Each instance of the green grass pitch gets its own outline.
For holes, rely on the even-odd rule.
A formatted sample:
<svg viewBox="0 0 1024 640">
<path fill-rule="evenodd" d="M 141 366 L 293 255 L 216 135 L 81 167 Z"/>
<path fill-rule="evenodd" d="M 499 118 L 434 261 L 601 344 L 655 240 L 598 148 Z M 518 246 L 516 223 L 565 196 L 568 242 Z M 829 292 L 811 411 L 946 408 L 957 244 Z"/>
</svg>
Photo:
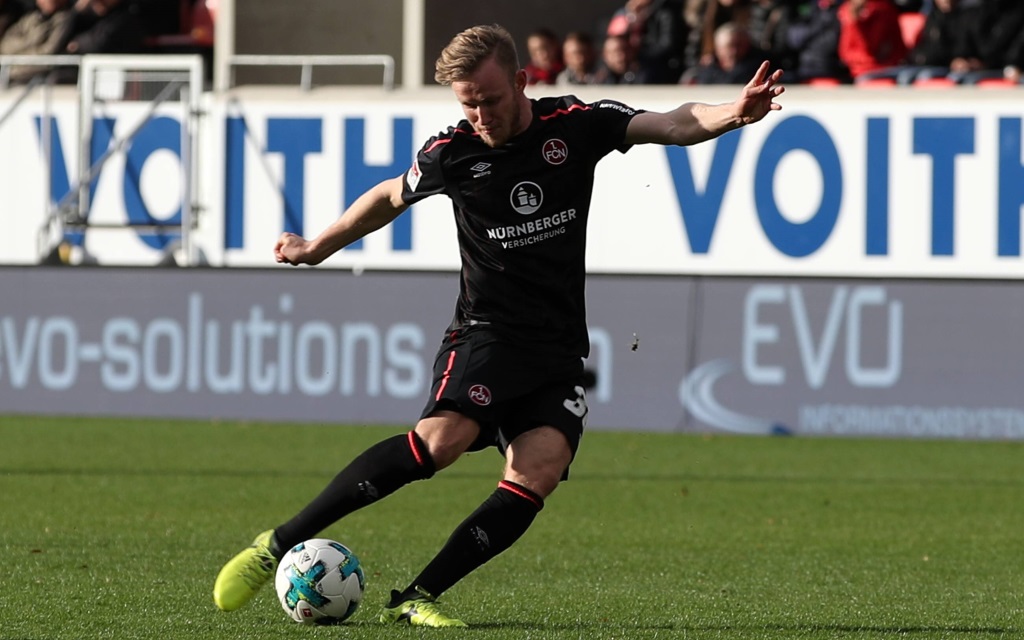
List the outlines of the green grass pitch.
<svg viewBox="0 0 1024 640">
<path fill-rule="evenodd" d="M 428 482 L 415 484 L 324 531 L 355 549 L 367 572 L 367 598 L 348 625 L 312 629 L 289 622 L 268 586 L 247 608 L 228 614 L 215 610 L 210 593 L 218 568 L 258 532 L 289 518 L 362 448 L 400 429 L 317 425 L 296 426 L 178 421 L 0 417 L 0 640 L 111 638 L 218 639 L 368 638 L 595 639 L 973 639 L 1024 638 L 1024 443 L 733 437 L 589 432 L 568 481 L 555 492 L 530 531 L 517 545 L 443 595 L 445 610 L 471 624 L 470 630 L 426 630 L 380 626 L 375 616 L 391 588 L 403 586 L 441 546 L 454 526 L 495 488 L 502 464 L 494 450 L 473 454 Z"/>
</svg>

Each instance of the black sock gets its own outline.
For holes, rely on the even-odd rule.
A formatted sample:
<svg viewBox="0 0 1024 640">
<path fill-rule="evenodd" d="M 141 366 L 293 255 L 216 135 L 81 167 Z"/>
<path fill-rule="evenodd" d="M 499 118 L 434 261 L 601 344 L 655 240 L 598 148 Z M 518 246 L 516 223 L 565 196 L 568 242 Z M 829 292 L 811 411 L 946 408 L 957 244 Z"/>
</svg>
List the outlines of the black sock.
<svg viewBox="0 0 1024 640">
<path fill-rule="evenodd" d="M 411 431 L 382 441 L 366 450 L 341 471 L 315 499 L 293 518 L 275 529 L 276 547 L 272 552 L 280 559 L 286 551 L 298 543 L 314 537 L 321 531 L 344 516 L 387 496 L 410 482 L 431 477 L 436 469 L 425 444 L 415 432 Z"/>
<path fill-rule="evenodd" d="M 500 481 L 497 490 L 453 532 L 446 544 L 409 587 L 398 597 L 403 600 L 416 595 L 416 586 L 421 587 L 435 598 L 474 570 L 507 549 L 524 534 L 544 504 L 543 498 L 523 486 L 507 481 Z"/>
</svg>

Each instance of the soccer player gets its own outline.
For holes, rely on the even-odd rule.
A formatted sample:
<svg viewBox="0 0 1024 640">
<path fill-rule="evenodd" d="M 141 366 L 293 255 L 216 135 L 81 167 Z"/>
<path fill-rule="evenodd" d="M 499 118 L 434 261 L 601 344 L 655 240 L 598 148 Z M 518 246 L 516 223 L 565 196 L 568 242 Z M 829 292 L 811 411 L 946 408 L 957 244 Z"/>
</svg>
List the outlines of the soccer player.
<svg viewBox="0 0 1024 640">
<path fill-rule="evenodd" d="M 359 455 L 292 519 L 262 534 L 224 566 L 214 584 L 214 601 L 222 611 L 243 606 L 274 573 L 278 561 L 290 547 L 312 537 L 347 514 L 387 496 L 410 482 L 429 478 L 467 452 L 494 446 L 505 456 L 504 473 L 495 491 L 457 527 L 439 553 L 405 589 L 393 592 L 380 621 L 432 627 L 466 626 L 441 612 L 435 599 L 475 569 L 510 547 L 527 530 L 547 498 L 566 477 L 587 420 L 582 361 L 589 349 L 584 296 L 586 227 L 597 161 L 615 149 L 625 153 L 633 144 L 693 145 L 759 120 L 780 107 L 773 99 L 783 93 L 780 69 L 771 74 L 765 62 L 733 103 L 715 105 L 688 103 L 666 113 L 645 112 L 608 99 L 588 104 L 571 96 L 530 100 L 523 91 L 528 83 L 509 32 L 496 25 L 472 27 L 454 37 L 436 63 L 436 80 L 452 88 L 466 119 L 424 143 L 406 174 L 383 181 L 359 197 L 343 215 L 311 241 L 285 232 L 273 249 L 278 263 L 317 264 L 344 247 L 391 222 L 414 202 L 441 193 L 452 199 L 462 262 L 460 290 L 453 320 L 444 335 L 435 360 L 432 389 L 415 429 L 384 440 Z"/>
</svg>

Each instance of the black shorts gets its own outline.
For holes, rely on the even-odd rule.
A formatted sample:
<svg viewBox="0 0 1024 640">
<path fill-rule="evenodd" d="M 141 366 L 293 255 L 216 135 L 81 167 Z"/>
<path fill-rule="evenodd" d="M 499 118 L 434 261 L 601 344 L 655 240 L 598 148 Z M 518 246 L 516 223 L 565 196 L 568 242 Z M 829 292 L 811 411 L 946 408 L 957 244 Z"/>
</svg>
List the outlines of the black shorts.
<svg viewBox="0 0 1024 640">
<path fill-rule="evenodd" d="M 452 410 L 475 420 L 481 427 L 480 435 L 470 448 L 472 452 L 496 445 L 503 454 L 508 444 L 522 433 L 541 426 L 553 427 L 563 433 L 575 455 L 585 426 L 587 414 L 582 359 L 576 356 L 554 355 L 541 349 L 532 349 L 501 339 L 486 327 L 474 327 L 454 332 L 446 337 L 439 350 L 434 365 L 431 393 L 421 417 L 426 418 L 438 410 Z"/>
</svg>

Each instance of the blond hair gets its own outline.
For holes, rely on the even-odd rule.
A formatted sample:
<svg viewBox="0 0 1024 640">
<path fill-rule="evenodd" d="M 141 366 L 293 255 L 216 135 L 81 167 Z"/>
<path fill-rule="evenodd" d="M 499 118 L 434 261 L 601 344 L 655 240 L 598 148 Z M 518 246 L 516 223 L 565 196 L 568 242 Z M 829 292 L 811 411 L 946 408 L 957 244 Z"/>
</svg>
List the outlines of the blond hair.
<svg viewBox="0 0 1024 640">
<path fill-rule="evenodd" d="M 519 69 L 519 62 L 514 40 L 507 30 L 496 24 L 471 27 L 456 35 L 444 49 L 435 64 L 435 80 L 440 84 L 449 85 L 453 82 L 463 80 L 477 70 L 484 61 L 493 57 L 500 66 L 507 71 L 511 80 Z"/>
</svg>

